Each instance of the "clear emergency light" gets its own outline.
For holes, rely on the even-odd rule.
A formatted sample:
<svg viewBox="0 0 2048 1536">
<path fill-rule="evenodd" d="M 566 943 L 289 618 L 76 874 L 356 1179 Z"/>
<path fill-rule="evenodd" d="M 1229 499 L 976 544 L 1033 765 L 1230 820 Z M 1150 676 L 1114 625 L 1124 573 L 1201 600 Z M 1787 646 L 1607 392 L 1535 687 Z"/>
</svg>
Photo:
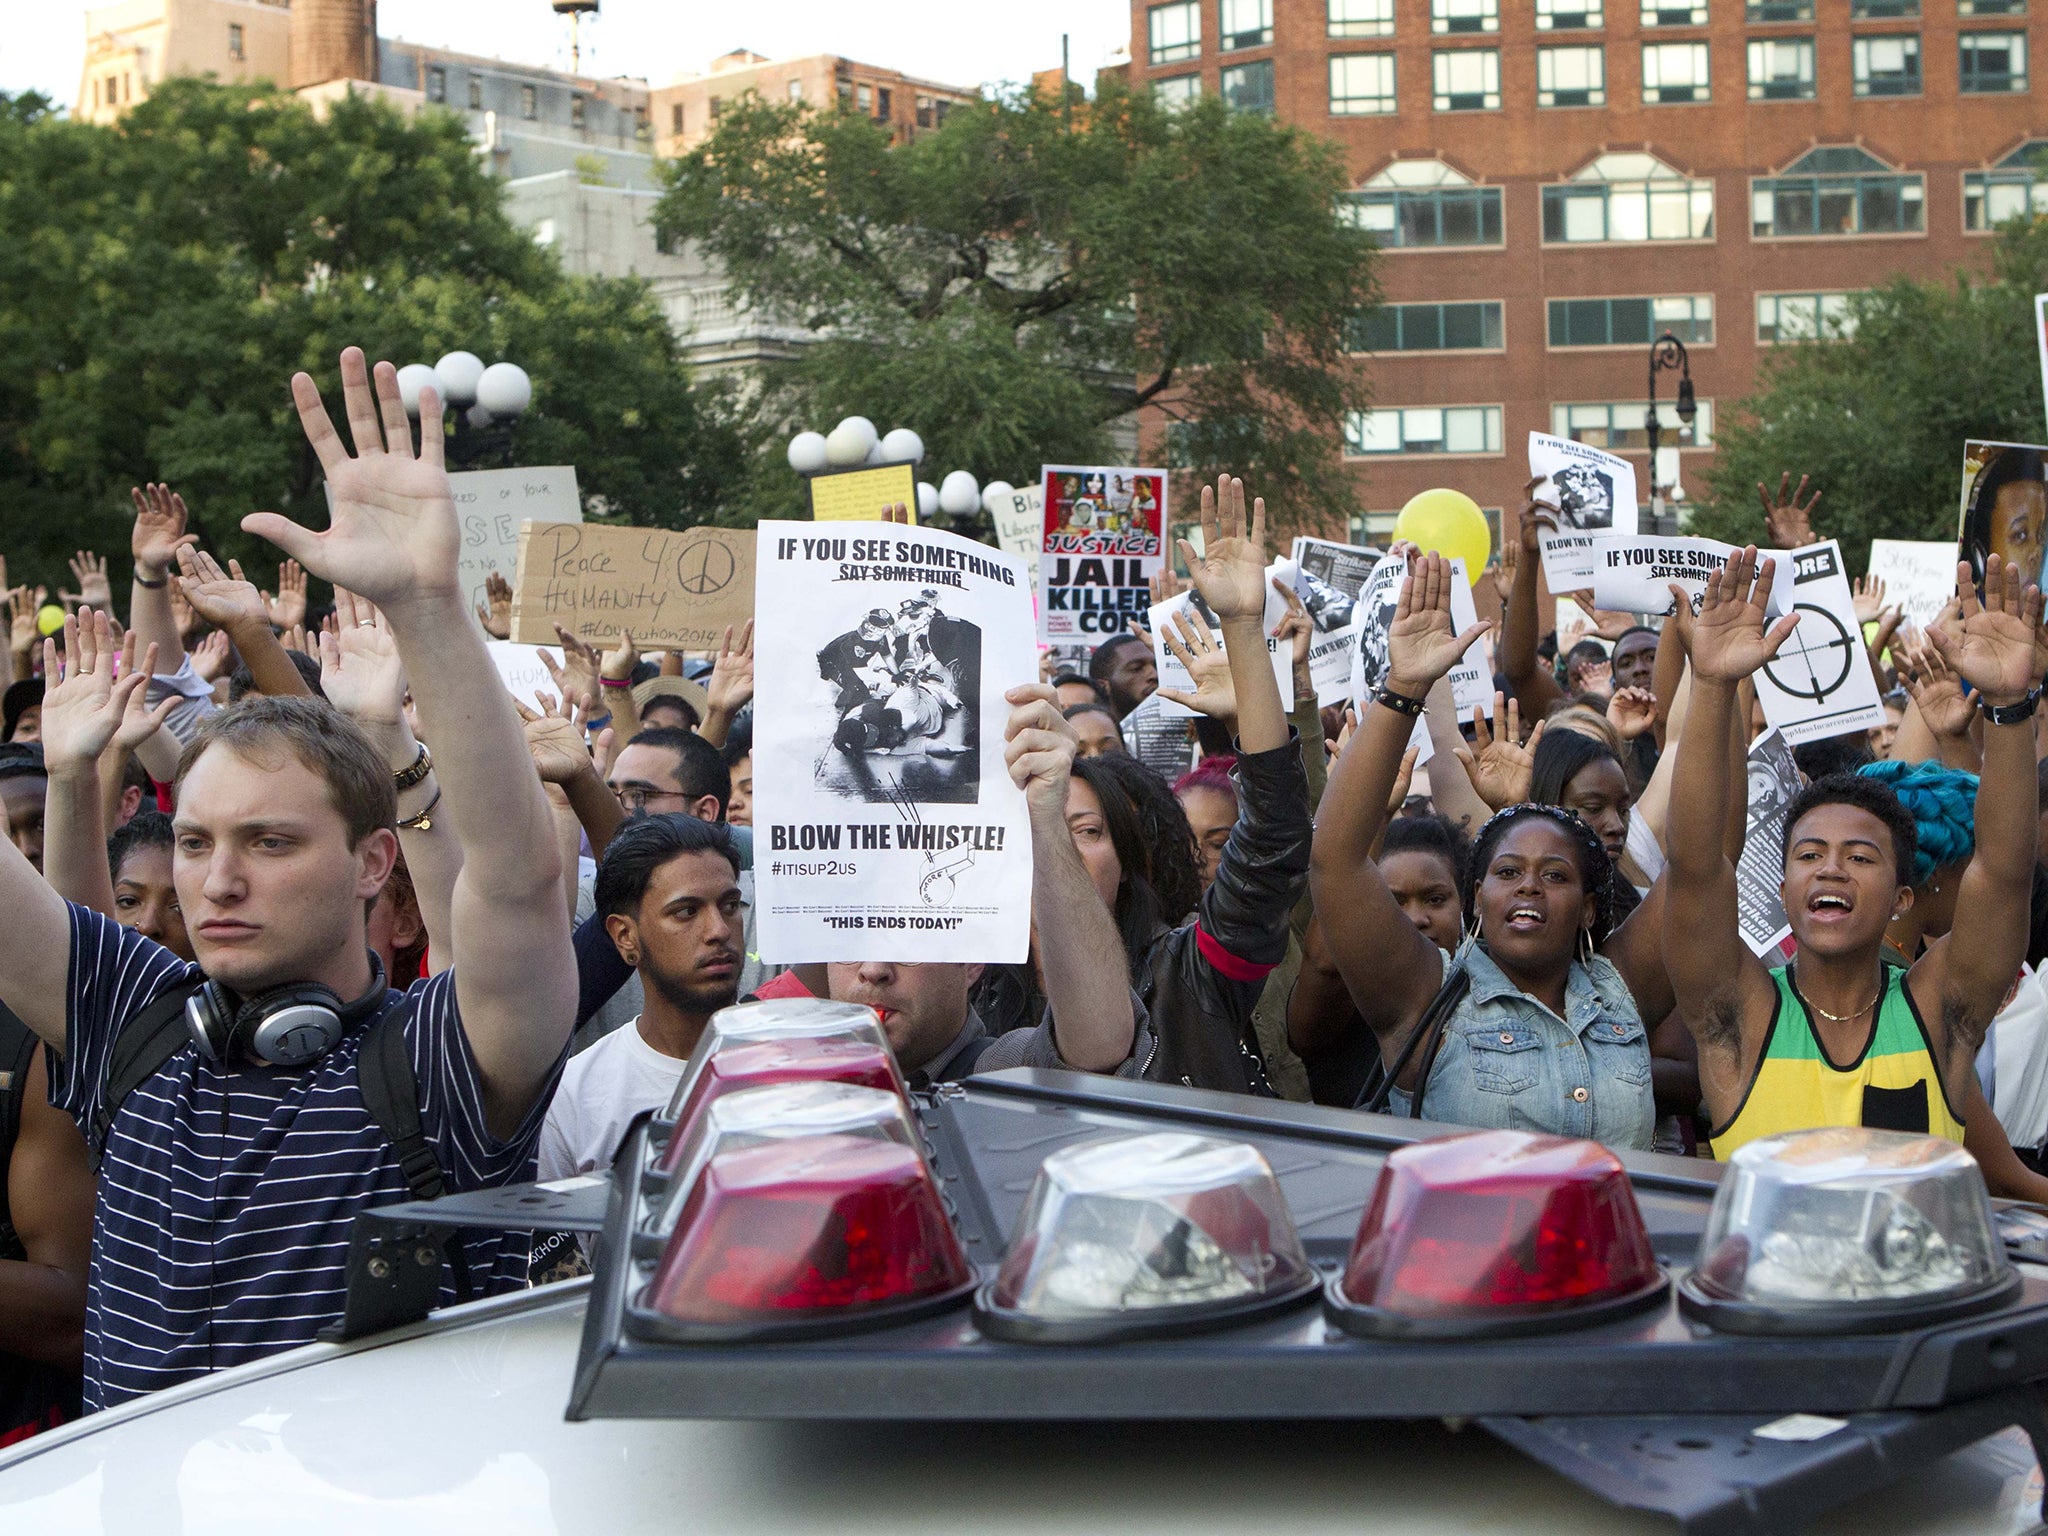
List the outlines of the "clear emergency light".
<svg viewBox="0 0 2048 1536">
<path fill-rule="evenodd" d="M 675 1227 L 680 1213 L 706 1164 L 718 1154 L 767 1142 L 826 1134 L 843 1134 L 916 1148 L 919 1144 L 904 1099 L 894 1092 L 842 1082 L 809 1080 L 738 1090 L 707 1101 L 687 1127 L 677 1127 L 670 1145 L 677 1149 L 674 1176 L 656 1176 L 648 1181 L 649 1208 L 635 1229 L 635 1254 L 650 1258 L 658 1254 Z"/>
<path fill-rule="evenodd" d="M 1994 1306 L 2014 1295 L 2021 1283 L 1996 1232 L 1981 1172 L 1964 1148 L 1941 1138 L 1849 1127 L 1803 1131 L 1751 1141 L 1733 1153 L 1708 1218 L 1696 1267 L 1680 1284 L 1680 1305 L 1687 1314 L 1723 1331 L 1788 1334 L 1884 1331 L 1932 1322 Z"/>
<path fill-rule="evenodd" d="M 1222 1326 L 1296 1303 L 1313 1293 L 1318 1283 L 1271 1168 L 1251 1145 L 1179 1132 L 1097 1139 L 1059 1150 L 1043 1160 L 996 1278 L 976 1296 L 976 1322 L 991 1337 L 1027 1342 L 1093 1342 Z"/>
<path fill-rule="evenodd" d="M 1611 1152 L 1591 1142 L 1499 1129 L 1406 1146 L 1386 1159 L 1344 1271 L 1325 1288 L 1325 1317 L 1351 1333 L 1380 1338 L 1480 1338 L 1590 1326 L 1653 1304 L 1665 1294 L 1667 1282 L 1653 1251 L 1627 1173 Z"/>
<path fill-rule="evenodd" d="M 890 1139 L 832 1132 L 713 1152 L 694 1181 L 651 1281 L 631 1305 L 668 1337 L 683 1341 L 756 1339 L 833 1333 L 898 1321 L 956 1303 L 971 1289 L 973 1275 L 921 1152 Z"/>
</svg>

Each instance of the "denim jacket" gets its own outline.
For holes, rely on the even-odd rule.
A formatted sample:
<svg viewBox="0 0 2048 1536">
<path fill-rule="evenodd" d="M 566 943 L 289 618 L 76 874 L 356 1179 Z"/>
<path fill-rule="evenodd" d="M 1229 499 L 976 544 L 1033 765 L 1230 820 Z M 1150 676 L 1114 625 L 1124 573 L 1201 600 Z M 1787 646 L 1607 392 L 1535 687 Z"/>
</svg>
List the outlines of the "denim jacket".
<svg viewBox="0 0 2048 1536">
<path fill-rule="evenodd" d="M 1655 1121 L 1649 1041 L 1632 996 L 1615 966 L 1603 957 L 1571 966 L 1562 1021 L 1539 1001 L 1517 989 L 1477 941 L 1467 939 L 1456 957 L 1470 975 L 1471 987 L 1448 1020 L 1424 1092 L 1423 1119 L 1489 1129 L 1509 1128 L 1596 1140 L 1614 1147 L 1649 1150 Z M 1410 1096 L 1396 1089 L 1389 1101 L 1389 1113 L 1409 1113 Z M 1443 958 L 1447 977 L 1454 960 Z"/>
</svg>

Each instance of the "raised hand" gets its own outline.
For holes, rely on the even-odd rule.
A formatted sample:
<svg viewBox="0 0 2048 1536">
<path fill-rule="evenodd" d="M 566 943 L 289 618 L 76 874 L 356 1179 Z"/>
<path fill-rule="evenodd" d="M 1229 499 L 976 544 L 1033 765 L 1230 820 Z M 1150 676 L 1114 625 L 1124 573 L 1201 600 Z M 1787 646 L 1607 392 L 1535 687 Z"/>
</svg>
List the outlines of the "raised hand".
<svg viewBox="0 0 2048 1536">
<path fill-rule="evenodd" d="M 129 694 L 127 706 L 114 732 L 112 746 L 124 753 L 132 753 L 156 734 L 179 701 L 176 694 L 166 698 L 152 709 L 147 700 L 147 679 L 155 673 L 158 648 L 153 642 L 144 649 L 139 668 L 146 685 Z M 135 632 L 131 630 L 118 639 L 119 653 L 117 681 L 138 672 Z M 115 629 L 110 618 L 110 639 Z"/>
<path fill-rule="evenodd" d="M 417 454 L 392 364 L 377 362 L 373 375 L 360 348 L 350 347 L 340 355 L 344 400 L 355 454 L 345 449 L 311 376 L 302 372 L 293 376 L 292 391 L 302 424 L 333 494 L 329 528 L 317 533 L 274 513 L 253 513 L 243 519 L 242 528 L 277 545 L 312 574 L 368 598 L 386 612 L 420 602 L 457 602 L 460 528 L 444 463 L 443 406 L 437 391 L 429 385 L 418 396 L 421 444 Z"/>
<path fill-rule="evenodd" d="M 1297 592 L 1279 577 L 1271 579 L 1272 588 L 1287 602 L 1287 611 L 1273 631 L 1273 638 L 1289 640 L 1292 665 L 1299 675 L 1307 665 L 1314 632 L 1313 623 Z M 1297 676 L 1297 692 L 1301 691 Z"/>
<path fill-rule="evenodd" d="M 1412 744 L 1404 752 L 1389 797 L 1387 812 L 1389 818 L 1399 816 L 1411 791 L 1420 747 Z"/>
<path fill-rule="evenodd" d="M 40 588 L 32 589 L 26 585 L 13 589 L 8 595 L 9 625 L 9 644 L 13 654 L 25 656 L 31 654 L 38 640 L 37 611 L 47 591 Z"/>
<path fill-rule="evenodd" d="M 1892 660 L 1901 684 L 1905 687 L 1928 729 L 1937 736 L 1960 737 L 1967 734 L 1976 711 L 1960 680 L 1925 637 L 1899 637 L 1892 646 Z"/>
<path fill-rule="evenodd" d="M 203 681 L 214 683 L 231 673 L 234 665 L 234 655 L 227 632 L 215 630 L 209 633 L 187 649 L 196 675 Z"/>
<path fill-rule="evenodd" d="M 120 727 L 131 697 L 146 684 L 151 671 L 138 668 L 117 681 L 114 676 L 118 655 L 104 611 L 86 609 L 65 618 L 62 661 L 55 638 L 45 639 L 43 657 L 46 688 L 42 705 L 42 746 L 45 764 L 51 775 L 91 767 L 107 749 Z M 158 723 L 177 701 L 174 696 L 158 705 Z"/>
<path fill-rule="evenodd" d="M 69 605 L 87 606 L 103 611 L 111 611 L 112 593 L 104 559 L 91 551 L 80 550 L 70 558 L 69 565 L 78 588 L 76 592 L 60 592 L 60 600 Z"/>
<path fill-rule="evenodd" d="M 1653 692 L 1645 688 L 1625 687 L 1615 691 L 1610 698 L 1606 714 L 1622 741 L 1632 741 L 1651 731 L 1655 726 L 1657 701 Z"/>
<path fill-rule="evenodd" d="M 509 582 L 497 571 L 487 573 L 485 587 L 485 601 L 476 605 L 476 614 L 482 626 L 489 635 L 499 640 L 509 640 L 511 632 L 511 616 L 513 593 Z"/>
<path fill-rule="evenodd" d="M 2042 621 L 2043 601 L 2039 587 L 2023 583 L 2021 568 L 1994 555 L 1987 559 L 1982 600 L 1978 598 L 1967 562 L 1958 564 L 1957 588 L 1961 618 L 1932 625 L 1926 634 L 1946 663 L 1993 707 L 2020 702 L 2041 679 L 2035 664 L 2035 633 Z"/>
<path fill-rule="evenodd" d="M 136 510 L 136 519 L 131 531 L 131 554 L 137 575 L 149 581 L 163 581 L 172 569 L 178 548 L 197 542 L 197 535 L 185 532 L 188 519 L 186 506 L 181 497 L 162 484 L 151 483 L 143 487 L 131 489 L 131 499 Z"/>
<path fill-rule="evenodd" d="M 405 671 L 387 621 L 373 605 L 344 589 L 335 589 L 337 631 L 320 633 L 317 640 L 322 692 L 333 706 L 366 728 L 395 727 L 404 719 Z"/>
<path fill-rule="evenodd" d="M 754 691 L 754 621 L 750 619 L 742 627 L 736 645 L 731 626 L 727 626 L 710 676 L 706 683 L 707 713 L 729 720 L 752 699 Z"/>
<path fill-rule="evenodd" d="M 1546 530 L 1556 532 L 1559 516 L 1558 508 L 1551 502 L 1543 500 L 1538 492 L 1550 482 L 1547 476 L 1535 476 L 1529 480 L 1524 489 L 1524 504 L 1517 522 L 1517 543 L 1521 556 L 1540 557 L 1540 533 Z M 1509 562 L 1503 547 L 1503 564 L 1511 569 L 1519 562 Z"/>
<path fill-rule="evenodd" d="M 1148 578 L 1150 605 L 1155 607 L 1165 603 L 1188 589 L 1188 582 L 1180 577 L 1171 564 L 1167 563 L 1154 575 Z"/>
<path fill-rule="evenodd" d="M 1237 709 L 1235 690 L 1226 654 L 1197 615 L 1186 609 L 1171 614 L 1161 633 L 1167 650 L 1186 667 L 1195 685 L 1195 692 L 1159 687 L 1160 696 L 1235 728 Z"/>
<path fill-rule="evenodd" d="M 224 571 L 212 555 L 189 545 L 177 549 L 178 589 L 200 618 L 224 630 L 255 624 L 269 625 L 268 608 L 257 588 L 245 578 L 237 562 L 230 561 L 229 569 Z"/>
<path fill-rule="evenodd" d="M 1591 633 L 1610 642 L 1618 641 L 1625 632 L 1634 627 L 1634 617 L 1631 613 L 1597 609 L 1590 591 L 1580 590 L 1569 594 L 1573 602 L 1586 617 Z"/>
<path fill-rule="evenodd" d="M 180 639 L 187 649 L 191 649 L 206 627 L 206 623 L 193 608 L 177 584 L 173 583 L 168 592 L 174 622 Z M 175 563 L 171 569 L 175 572 Z"/>
<path fill-rule="evenodd" d="M 536 695 L 543 708 L 539 711 L 530 708 L 515 697 L 513 702 L 523 724 L 527 747 L 543 783 L 566 785 L 592 771 L 592 760 L 583 740 L 583 733 L 574 720 L 574 707 L 566 699 L 556 700 L 552 695 Z"/>
<path fill-rule="evenodd" d="M 1774 561 L 1766 560 L 1758 574 L 1758 554 L 1754 545 L 1737 551 L 1709 577 L 1698 610 L 1689 623 L 1691 661 L 1696 677 L 1731 682 L 1750 676 L 1775 656 L 1798 622 L 1798 614 L 1789 614 L 1767 628 L 1767 605 L 1776 574 Z M 1680 608 L 1690 607 L 1690 598 L 1674 583 L 1671 588 Z"/>
<path fill-rule="evenodd" d="M 545 650 L 539 651 L 539 656 L 563 702 L 571 711 L 580 710 L 586 714 L 598 712 L 600 690 L 600 660 L 595 650 L 557 622 L 554 627 L 563 652 L 562 662 L 558 666 Z"/>
<path fill-rule="evenodd" d="M 1774 547 L 1788 550 L 1816 543 L 1816 535 L 1811 522 L 1811 512 L 1823 494 L 1818 489 L 1807 495 L 1810 476 L 1802 475 L 1795 491 L 1792 487 L 1788 470 L 1783 474 L 1775 499 L 1760 480 L 1757 485 L 1757 493 L 1765 514 L 1767 542 Z"/>
<path fill-rule="evenodd" d="M 626 683 L 630 681 L 640 661 L 640 654 L 629 631 L 622 631 L 618 646 L 604 651 L 601 658 L 599 675 L 602 680 L 614 683 Z"/>
<path fill-rule="evenodd" d="M 1464 768 L 1475 792 L 1494 810 L 1525 802 L 1529 797 L 1535 750 L 1544 732 L 1545 722 L 1538 721 L 1525 744 L 1520 741 L 1520 705 L 1499 692 L 1495 693 L 1495 719 L 1506 723 L 1500 736 L 1494 737 L 1483 712 L 1475 707 L 1473 746 L 1454 748 L 1454 755 Z"/>
<path fill-rule="evenodd" d="M 1456 579 L 1447 559 L 1430 551 L 1410 560 L 1388 635 L 1389 671 L 1386 687 L 1393 693 L 1421 700 L 1438 679 L 1446 675 L 1490 626 L 1489 621 L 1480 621 L 1461 634 L 1454 632 L 1450 615 L 1451 582 Z"/>
<path fill-rule="evenodd" d="M 1262 635 L 1266 585 L 1266 513 L 1263 498 L 1255 498 L 1248 526 L 1242 480 L 1222 475 L 1214 488 L 1202 487 L 1200 506 L 1205 551 L 1198 555 L 1186 539 L 1178 543 L 1194 587 L 1220 624 L 1246 619 L 1258 624 Z"/>
<path fill-rule="evenodd" d="M 1070 724 L 1062 717 L 1053 688 L 1042 684 L 1009 689 L 1004 696 L 1012 708 L 1005 730 L 1005 761 L 1013 781 L 1024 793 L 1033 822 L 1056 827 L 1066 836 L 1066 801 L 1078 740 Z"/>
<path fill-rule="evenodd" d="M 287 559 L 281 564 L 278 577 L 278 593 L 274 596 L 267 591 L 262 594 L 267 608 L 269 621 L 273 628 L 283 631 L 304 623 L 308 609 L 307 580 L 303 567 L 295 560 Z"/>
<path fill-rule="evenodd" d="M 1852 587 L 1853 611 L 1858 624 L 1874 623 L 1878 620 L 1885 607 L 1886 584 L 1882 576 L 1870 575 L 1855 580 Z"/>
</svg>

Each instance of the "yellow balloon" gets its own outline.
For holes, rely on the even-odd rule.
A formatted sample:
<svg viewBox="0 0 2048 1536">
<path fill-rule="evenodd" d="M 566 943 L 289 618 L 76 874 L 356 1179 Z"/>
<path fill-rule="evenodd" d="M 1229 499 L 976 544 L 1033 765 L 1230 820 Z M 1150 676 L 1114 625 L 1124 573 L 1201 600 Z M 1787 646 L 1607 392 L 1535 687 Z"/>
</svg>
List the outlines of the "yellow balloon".
<svg viewBox="0 0 2048 1536">
<path fill-rule="evenodd" d="M 40 634 L 46 637 L 54 636 L 63 630 L 65 613 L 63 608 L 55 604 L 46 604 L 37 610 L 37 624 Z"/>
<path fill-rule="evenodd" d="M 1396 538 L 1411 540 L 1423 550 L 1437 552 L 1449 558 L 1463 558 L 1468 581 L 1476 580 L 1485 568 L 1491 551 L 1491 536 L 1482 510 L 1468 495 L 1452 489 L 1438 488 L 1421 492 L 1408 501 L 1397 516 L 1394 532 Z"/>
</svg>

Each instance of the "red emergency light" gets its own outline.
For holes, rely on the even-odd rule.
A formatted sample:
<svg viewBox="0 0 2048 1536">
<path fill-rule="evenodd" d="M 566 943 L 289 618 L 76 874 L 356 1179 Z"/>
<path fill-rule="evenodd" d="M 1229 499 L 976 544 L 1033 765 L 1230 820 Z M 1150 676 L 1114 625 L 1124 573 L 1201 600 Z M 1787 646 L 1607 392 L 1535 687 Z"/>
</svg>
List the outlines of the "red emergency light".
<svg viewBox="0 0 2048 1536">
<path fill-rule="evenodd" d="M 656 1166 L 661 1174 L 672 1174 L 681 1160 L 692 1129 L 708 1105 L 735 1091 L 801 1081 L 839 1082 L 888 1091 L 902 1099 L 906 1091 L 890 1049 L 884 1041 L 851 1031 L 842 1034 L 731 1042 L 705 1057 L 676 1112 L 674 1128 Z"/>
</svg>

